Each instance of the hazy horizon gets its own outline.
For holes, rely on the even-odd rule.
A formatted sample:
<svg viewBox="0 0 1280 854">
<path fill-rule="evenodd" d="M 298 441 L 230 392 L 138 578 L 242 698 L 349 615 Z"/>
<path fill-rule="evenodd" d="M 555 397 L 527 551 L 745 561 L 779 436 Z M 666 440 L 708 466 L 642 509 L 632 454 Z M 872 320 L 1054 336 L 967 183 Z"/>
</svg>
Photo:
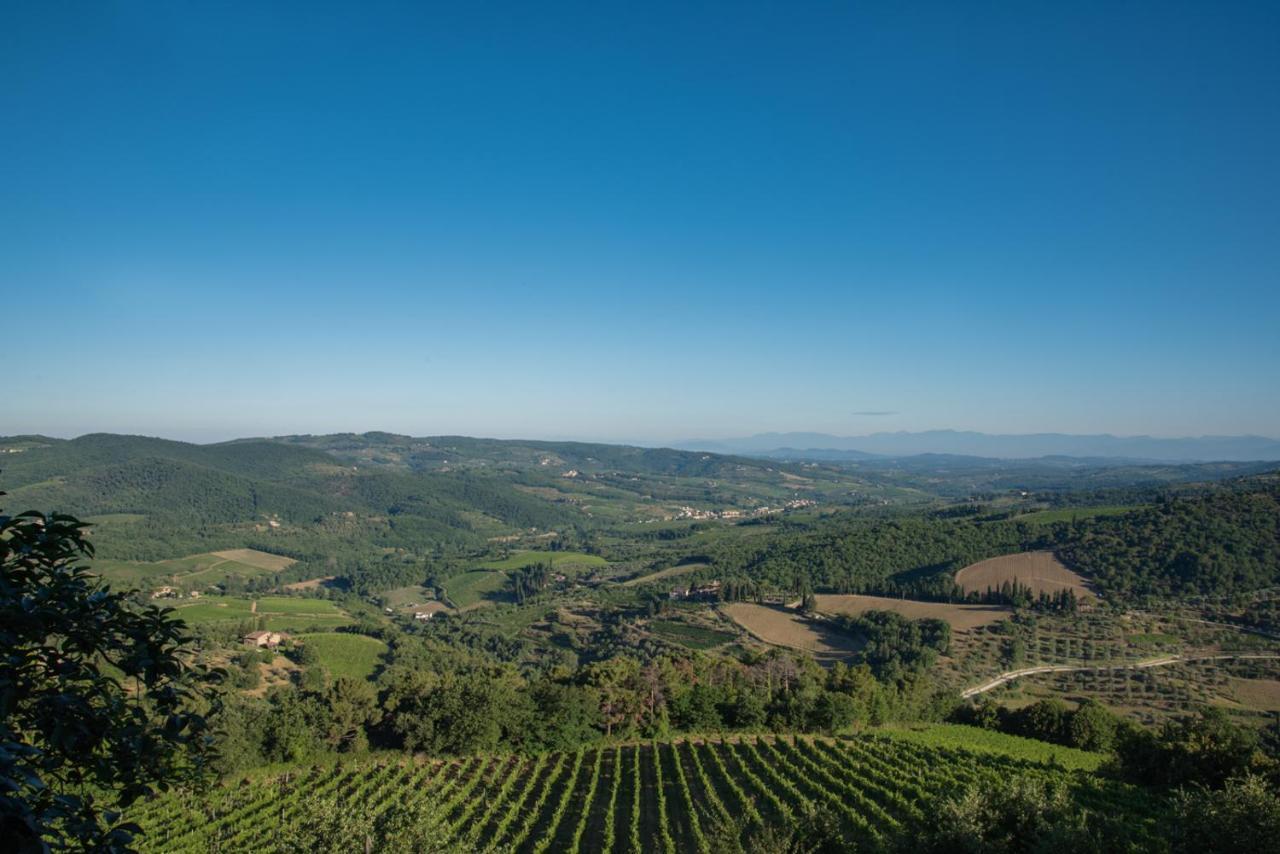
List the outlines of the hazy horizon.
<svg viewBox="0 0 1280 854">
<path fill-rule="evenodd" d="M 1039 436 L 1059 436 L 1073 438 L 1151 439 L 1157 441 L 1191 441 L 1215 439 L 1259 439 L 1280 443 L 1280 436 L 1260 434 L 1222 434 L 1172 435 L 1097 433 L 1069 433 L 1061 431 L 1041 431 L 1022 433 L 971 431 L 943 427 L 920 430 L 880 430 L 845 435 L 806 430 L 764 431 L 750 434 L 690 435 L 679 434 L 656 440 L 622 436 L 595 436 L 580 434 L 560 434 L 530 435 L 513 433 L 504 435 L 461 432 L 455 430 L 435 431 L 413 431 L 380 427 L 364 429 L 303 430 L 263 433 L 250 432 L 233 434 L 190 432 L 163 432 L 147 430 L 89 430 L 66 432 L 0 430 L 0 437 L 40 435 L 55 439 L 69 440 L 89 435 L 106 434 L 154 438 L 198 444 L 214 444 L 239 440 L 284 438 L 289 436 L 358 435 L 380 433 L 417 438 L 427 438 L 451 436 L 508 441 L 572 442 L 657 447 L 689 445 L 701 442 L 727 442 L 775 437 L 781 438 L 818 435 L 844 441 L 881 436 L 921 436 L 931 434 L 975 435 L 990 438 L 1029 438 Z"/>
<path fill-rule="evenodd" d="M 0 142 L 0 277 L 12 291 L 0 358 L 8 369 L 0 433 L 143 432 L 203 438 L 384 427 L 416 434 L 576 437 L 653 442 L 802 429 L 842 436 L 944 427 L 991 432 L 1188 436 L 1280 434 L 1280 240 L 1280 66 L 1276 4 L 1006 6 L 980 14 L 951 4 L 911 10 L 666 4 L 607 10 L 594 6 L 476 8 L 195 5 L 9 4 L 0 13 L 0 105 L 11 129 Z"/>
</svg>

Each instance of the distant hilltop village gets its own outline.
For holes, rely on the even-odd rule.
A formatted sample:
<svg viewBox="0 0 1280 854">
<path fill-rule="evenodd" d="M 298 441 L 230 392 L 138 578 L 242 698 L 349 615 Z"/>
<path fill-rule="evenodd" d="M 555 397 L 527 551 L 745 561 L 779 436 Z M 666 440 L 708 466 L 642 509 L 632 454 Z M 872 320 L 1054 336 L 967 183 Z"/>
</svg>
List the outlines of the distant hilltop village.
<svg viewBox="0 0 1280 854">
<path fill-rule="evenodd" d="M 810 499 L 794 499 L 787 502 L 780 507 L 761 506 L 749 511 L 739 509 L 713 510 L 703 510 L 688 506 L 681 506 L 675 516 L 666 518 L 703 520 L 714 519 L 732 519 L 756 517 L 815 506 L 817 502 Z"/>
</svg>

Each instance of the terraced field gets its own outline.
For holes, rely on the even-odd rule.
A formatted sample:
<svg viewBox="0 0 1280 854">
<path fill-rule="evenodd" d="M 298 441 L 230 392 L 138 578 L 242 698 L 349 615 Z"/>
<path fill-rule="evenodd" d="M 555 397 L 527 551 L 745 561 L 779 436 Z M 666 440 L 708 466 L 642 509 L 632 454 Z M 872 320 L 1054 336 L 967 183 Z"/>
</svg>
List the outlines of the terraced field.
<svg viewBox="0 0 1280 854">
<path fill-rule="evenodd" d="M 648 854 L 710 850 L 718 834 L 743 834 L 787 819 L 808 803 L 827 808 L 861 849 L 878 850 L 929 822 L 935 800 L 974 784 L 994 783 L 1019 773 L 1070 779 L 1076 799 L 1086 808 L 1123 815 L 1137 828 L 1150 828 L 1155 808 L 1142 791 L 1079 772 L 995 753 L 936 746 L 894 737 L 877 735 L 842 738 L 752 736 L 610 746 L 534 756 L 481 756 L 449 760 L 383 762 L 304 768 L 266 780 L 221 788 L 202 798 L 194 810 L 189 797 L 172 795 L 149 802 L 129 817 L 143 826 L 142 851 L 182 852 L 272 850 L 273 829 L 290 816 L 302 796 L 329 793 L 348 806 L 380 813 L 395 803 L 430 798 L 445 821 L 446 831 L 461 848 L 482 851 L 612 851 Z"/>
</svg>

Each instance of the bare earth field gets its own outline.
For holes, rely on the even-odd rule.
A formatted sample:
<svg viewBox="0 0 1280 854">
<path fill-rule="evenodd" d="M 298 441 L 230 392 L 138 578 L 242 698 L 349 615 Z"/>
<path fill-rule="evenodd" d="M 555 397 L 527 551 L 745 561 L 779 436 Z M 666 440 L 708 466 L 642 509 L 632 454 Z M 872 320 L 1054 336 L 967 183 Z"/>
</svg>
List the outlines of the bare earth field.
<svg viewBox="0 0 1280 854">
<path fill-rule="evenodd" d="M 1080 575 L 1061 563 L 1053 553 L 1048 551 L 1037 551 L 999 557 L 981 561 L 961 569 L 956 576 L 956 583 L 967 592 L 984 592 L 987 588 L 998 589 L 1003 582 L 1017 580 L 1020 584 L 1030 587 L 1033 593 L 1037 595 L 1042 592 L 1052 594 L 1065 589 L 1073 589 L 1079 598 L 1091 598 L 1096 595 L 1087 581 Z"/>
<path fill-rule="evenodd" d="M 1249 708 L 1265 711 L 1280 711 L 1280 680 L 1233 678 L 1230 680 L 1231 690 L 1238 702 Z"/>
<path fill-rule="evenodd" d="M 837 613 L 855 616 L 869 610 L 893 611 L 911 619 L 935 618 L 948 622 L 955 631 L 964 631 L 1008 618 L 1012 611 L 1008 606 L 937 603 L 872 596 L 843 594 L 817 594 L 815 598 L 818 611 L 824 613 Z"/>
<path fill-rule="evenodd" d="M 305 590 L 318 588 L 335 580 L 337 576 L 329 575 L 284 585 L 284 590 Z"/>
<path fill-rule="evenodd" d="M 804 619 L 795 613 L 779 607 L 740 602 L 721 605 L 721 610 L 754 637 L 768 644 L 802 650 L 812 653 L 818 660 L 829 662 L 849 657 L 861 649 L 861 644 L 856 640 L 816 623 Z"/>
<path fill-rule="evenodd" d="M 271 572 L 279 572 L 296 562 L 294 559 L 246 548 L 219 551 L 211 553 L 224 559 L 251 566 Z"/>
</svg>

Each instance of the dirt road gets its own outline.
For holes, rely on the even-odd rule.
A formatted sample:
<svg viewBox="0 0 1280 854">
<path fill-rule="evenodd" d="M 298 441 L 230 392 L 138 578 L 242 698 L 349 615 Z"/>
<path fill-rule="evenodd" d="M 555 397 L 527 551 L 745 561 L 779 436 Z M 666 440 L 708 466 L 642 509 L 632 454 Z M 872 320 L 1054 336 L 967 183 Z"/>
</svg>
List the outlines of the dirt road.
<svg viewBox="0 0 1280 854">
<path fill-rule="evenodd" d="M 1246 660 L 1251 659 L 1280 660 L 1280 654 L 1220 654 L 1216 655 L 1177 655 L 1121 664 L 1101 665 L 1042 665 L 1007 671 L 987 682 L 967 689 L 960 694 L 965 699 L 984 693 L 1023 676 L 1046 673 L 1086 671 L 1107 671 L 1151 668 L 1186 662 L 1221 660 Z"/>
</svg>

